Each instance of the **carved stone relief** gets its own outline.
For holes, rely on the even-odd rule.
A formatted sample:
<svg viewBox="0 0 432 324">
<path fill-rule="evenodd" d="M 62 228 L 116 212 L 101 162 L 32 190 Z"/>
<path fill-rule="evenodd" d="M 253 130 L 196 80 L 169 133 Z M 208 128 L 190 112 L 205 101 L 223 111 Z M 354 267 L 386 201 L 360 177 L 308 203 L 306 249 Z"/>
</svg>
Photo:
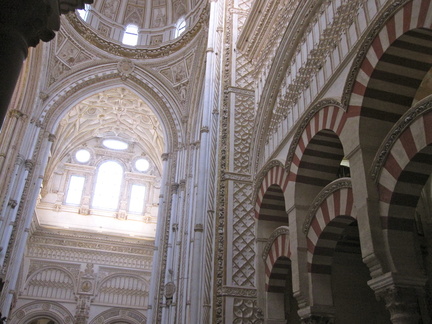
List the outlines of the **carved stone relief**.
<svg viewBox="0 0 432 324">
<path fill-rule="evenodd" d="M 120 1 L 118 0 L 105 0 L 102 7 L 101 12 L 103 15 L 110 19 L 114 21 L 116 20 L 116 14 L 117 14 L 120 3 Z"/>
<path fill-rule="evenodd" d="M 125 25 L 130 24 L 134 24 L 138 26 L 141 26 L 145 16 L 145 8 L 138 5 L 139 4 L 133 5 L 135 4 L 128 3 L 128 5 L 126 9 L 126 15 L 125 13 L 124 23 Z"/>
<path fill-rule="evenodd" d="M 235 94 L 235 103 L 234 138 L 234 171 L 236 172 L 248 174 L 250 171 L 250 155 L 253 130 L 253 125 L 255 112 L 254 105 L 254 99 L 253 95 L 249 95 Z"/>
<path fill-rule="evenodd" d="M 98 32 L 101 36 L 108 37 L 110 36 L 112 29 L 110 26 L 102 22 L 99 22 L 98 29 L 97 27 Z"/>
<path fill-rule="evenodd" d="M 234 183 L 234 200 L 233 215 L 234 219 L 233 230 L 233 282 L 240 286 L 254 286 L 255 282 L 254 278 L 255 274 L 255 268 L 254 264 L 255 260 L 254 241 L 255 243 L 254 227 L 255 223 L 254 219 L 253 206 L 251 198 L 253 190 L 252 184 L 248 183 Z"/>
<path fill-rule="evenodd" d="M 235 298 L 233 308 L 234 319 L 233 323 L 236 324 L 248 323 L 255 324 L 264 324 L 264 317 L 262 311 L 257 306 L 256 300 L 252 299 Z"/>
</svg>

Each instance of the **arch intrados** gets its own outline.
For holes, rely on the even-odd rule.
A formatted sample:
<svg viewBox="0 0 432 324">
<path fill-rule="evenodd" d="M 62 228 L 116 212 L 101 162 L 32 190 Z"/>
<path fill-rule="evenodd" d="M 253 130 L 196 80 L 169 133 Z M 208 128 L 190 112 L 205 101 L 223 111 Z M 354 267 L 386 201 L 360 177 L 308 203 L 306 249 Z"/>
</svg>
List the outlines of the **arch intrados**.
<svg viewBox="0 0 432 324">
<path fill-rule="evenodd" d="M 306 147 L 312 138 L 321 130 L 328 130 L 332 131 L 339 136 L 345 124 L 346 118 L 345 111 L 339 101 L 331 98 L 327 98 L 319 101 L 306 112 L 299 123 L 290 146 L 285 163 L 285 167 L 288 172 L 297 174 L 297 168 Z"/>
<path fill-rule="evenodd" d="M 308 142 L 301 146 L 303 150 L 296 163 L 294 192 L 293 193 L 297 203 L 304 204 L 309 204 L 315 196 L 320 190 L 334 181 L 338 178 L 338 171 L 342 160 L 344 156 L 344 149 L 340 138 L 333 130 L 325 129 L 321 129 L 312 136 Z"/>
<path fill-rule="evenodd" d="M 268 239 L 263 252 L 262 256 L 265 264 L 266 282 L 266 290 L 268 288 L 271 273 L 276 262 L 281 256 L 290 260 L 291 256 L 290 244 L 289 235 L 289 230 L 288 226 L 281 226 L 273 231 L 273 232 Z"/>
<path fill-rule="evenodd" d="M 259 215 L 264 196 L 269 188 L 273 185 L 277 185 L 281 190 L 284 196 L 284 200 L 286 201 L 286 189 L 289 182 L 288 175 L 282 165 L 281 161 L 271 161 L 262 171 L 257 178 L 258 179 L 254 194 L 255 200 L 255 214 L 256 218 L 259 218 Z"/>
<path fill-rule="evenodd" d="M 75 93 L 62 102 L 58 107 L 54 108 L 55 110 L 50 116 L 48 113 L 46 123 L 48 132 L 54 133 L 63 117 L 74 107 L 87 98 L 102 92 L 109 90 L 123 87 L 131 91 L 139 98 L 148 105 L 158 118 L 163 126 L 162 129 L 166 144 L 168 145 L 177 139 L 170 131 L 171 127 L 167 127 L 167 118 L 159 104 L 151 97 L 144 96 L 141 94 L 133 87 L 129 84 L 123 84 L 116 82 L 112 82 L 112 84 L 107 84 L 106 82 L 94 86 L 87 90 L 85 94 L 79 93 Z"/>
<path fill-rule="evenodd" d="M 65 92 L 63 88 L 59 88 L 58 91 L 53 90 L 49 97 L 51 99 L 44 104 L 43 111 L 38 118 L 43 119 L 48 132 L 54 133 L 59 124 L 60 120 L 69 112 L 71 108 L 79 104 L 82 100 L 98 93 L 112 89 L 124 87 L 132 92 L 140 99 L 147 104 L 160 121 L 168 151 L 172 148 L 176 147 L 181 140 L 182 133 L 181 122 L 181 118 L 172 107 L 178 104 L 173 100 L 169 101 L 165 98 L 169 98 L 172 96 L 162 86 L 150 88 L 149 82 L 136 79 L 123 81 L 115 73 L 104 78 L 104 72 L 95 76 L 100 77 L 100 81 L 96 82 L 90 82 L 81 92 L 82 85 L 79 81 L 73 82 L 73 88 L 67 88 Z M 154 84 L 159 84 L 156 80 Z"/>
<path fill-rule="evenodd" d="M 285 204 L 284 192 L 283 192 L 281 187 L 277 184 L 271 184 L 266 190 L 259 205 L 257 212 L 257 218 L 259 221 L 264 220 L 268 220 L 264 216 L 263 210 L 272 210 L 278 213 L 282 213 L 285 216 L 286 211 Z M 278 204 L 274 201 L 281 202 Z"/>
<path fill-rule="evenodd" d="M 280 256 L 275 261 L 272 268 L 271 269 L 270 275 L 268 277 L 268 282 L 265 288 L 267 293 L 268 292 L 272 292 L 281 293 L 283 292 L 285 287 L 281 287 L 274 284 L 273 285 L 274 279 L 276 282 L 281 279 L 278 277 L 282 274 L 288 275 L 290 273 L 291 267 L 291 261 L 288 257 L 284 256 Z M 281 273 L 280 269 L 283 269 L 283 273 Z M 277 267 L 278 271 L 276 272 L 275 270 Z M 290 279 L 292 280 L 292 276 Z M 283 290 L 280 289 L 282 288 Z"/>
</svg>

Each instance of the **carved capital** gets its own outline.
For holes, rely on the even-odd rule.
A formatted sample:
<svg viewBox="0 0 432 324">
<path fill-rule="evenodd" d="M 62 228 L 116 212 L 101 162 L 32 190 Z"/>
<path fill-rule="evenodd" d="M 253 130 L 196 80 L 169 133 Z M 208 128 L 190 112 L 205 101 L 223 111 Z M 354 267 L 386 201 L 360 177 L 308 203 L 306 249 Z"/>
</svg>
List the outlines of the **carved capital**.
<svg viewBox="0 0 432 324">
<path fill-rule="evenodd" d="M 392 323 L 414 323 L 418 323 L 419 319 L 418 306 L 418 294 L 415 288 L 401 287 L 396 287 L 394 286 L 380 291 L 376 293 L 378 297 L 383 298 L 386 304 L 386 308 L 387 308 L 391 315 L 391 319 Z"/>
<path fill-rule="evenodd" d="M 184 190 L 186 186 L 186 181 L 187 180 L 183 179 L 181 181 L 180 179 L 179 187 L 180 185 L 180 190 Z"/>
<path fill-rule="evenodd" d="M 13 109 L 9 111 L 9 115 L 11 118 L 15 117 L 13 118 L 19 119 L 24 118 L 26 115 L 20 111 L 16 109 Z"/>
<path fill-rule="evenodd" d="M 204 231 L 204 227 L 203 224 L 196 224 L 194 228 L 194 231 L 197 232 L 202 232 Z"/>
<path fill-rule="evenodd" d="M 25 160 L 25 164 L 24 162 L 25 168 L 26 170 L 31 171 L 33 168 L 35 164 L 36 163 L 32 160 L 29 159 Z"/>
<path fill-rule="evenodd" d="M 56 138 L 56 136 L 55 135 L 50 133 L 48 136 L 48 141 L 50 142 L 54 142 Z"/>
<path fill-rule="evenodd" d="M 169 153 L 164 153 L 161 155 L 162 161 L 167 161 L 169 157 Z"/>
<path fill-rule="evenodd" d="M 178 189 L 180 185 L 179 183 L 173 183 L 172 185 L 171 183 L 171 188 L 173 192 L 173 193 L 177 193 Z"/>
<path fill-rule="evenodd" d="M 418 323 L 420 317 L 418 311 L 418 299 L 424 292 L 424 288 L 427 278 L 420 275 L 416 276 L 414 275 L 402 275 L 398 273 L 393 273 L 389 272 L 372 279 L 368 282 L 369 286 L 374 290 L 377 297 L 382 299 L 386 302 L 386 307 L 389 311 L 391 315 L 391 319 L 392 323 L 408 324 L 409 323 Z"/>
<path fill-rule="evenodd" d="M 12 199 L 10 199 L 8 203 L 8 206 L 12 208 L 13 210 L 17 205 L 18 204 L 16 200 Z"/>
</svg>

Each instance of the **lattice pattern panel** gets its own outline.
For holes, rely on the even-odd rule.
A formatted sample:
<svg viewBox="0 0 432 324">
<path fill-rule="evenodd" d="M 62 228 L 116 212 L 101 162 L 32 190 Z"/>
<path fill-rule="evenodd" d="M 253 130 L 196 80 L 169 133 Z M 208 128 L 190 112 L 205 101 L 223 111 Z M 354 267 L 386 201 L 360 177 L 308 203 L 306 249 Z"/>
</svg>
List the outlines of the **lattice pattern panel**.
<svg viewBox="0 0 432 324">
<path fill-rule="evenodd" d="M 242 324 L 246 323 L 253 324 L 260 324 L 264 323 L 263 315 L 262 311 L 258 308 L 256 304 L 256 300 L 239 298 L 235 298 L 233 308 L 234 306 L 234 319 L 233 324 Z"/>
<path fill-rule="evenodd" d="M 246 95 L 236 94 L 235 120 L 234 133 L 234 172 L 249 173 L 249 163 L 250 149 L 253 128 L 254 112 L 254 97 L 251 95 Z"/>
<path fill-rule="evenodd" d="M 255 273 L 254 262 L 255 258 L 254 243 L 255 238 L 254 231 L 254 218 L 253 205 L 251 199 L 253 191 L 253 188 L 251 184 L 239 183 L 234 183 L 234 208 L 233 212 L 234 216 L 233 233 L 233 283 L 240 286 L 254 286 L 254 277 Z"/>
</svg>

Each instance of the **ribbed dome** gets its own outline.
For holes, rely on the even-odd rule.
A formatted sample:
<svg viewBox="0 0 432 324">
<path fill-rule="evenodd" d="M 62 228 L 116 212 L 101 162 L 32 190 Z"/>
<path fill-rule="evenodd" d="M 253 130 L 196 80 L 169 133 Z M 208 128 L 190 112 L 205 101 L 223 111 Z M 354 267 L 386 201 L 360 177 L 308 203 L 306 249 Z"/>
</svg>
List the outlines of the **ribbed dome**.
<svg viewBox="0 0 432 324">
<path fill-rule="evenodd" d="M 96 0 L 93 5 L 89 6 L 86 13 L 80 11 L 80 20 L 101 38 L 120 44 L 124 45 L 123 38 L 128 25 L 132 25 L 137 27 L 138 37 L 136 47 L 154 47 L 174 40 L 179 37 L 179 27 L 186 31 L 191 30 L 197 23 L 206 4 L 206 0 Z"/>
</svg>

